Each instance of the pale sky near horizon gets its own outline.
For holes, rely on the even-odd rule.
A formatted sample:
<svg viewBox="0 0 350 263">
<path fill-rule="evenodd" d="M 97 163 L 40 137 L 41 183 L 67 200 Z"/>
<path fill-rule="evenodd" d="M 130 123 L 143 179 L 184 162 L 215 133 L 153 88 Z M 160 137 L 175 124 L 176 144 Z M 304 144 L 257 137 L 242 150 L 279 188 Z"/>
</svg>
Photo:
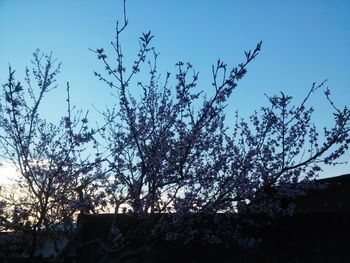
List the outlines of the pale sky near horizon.
<svg viewBox="0 0 350 263">
<path fill-rule="evenodd" d="M 350 106 L 350 0 L 297 0 L 293 1 L 253 0 L 152 0 L 136 1 L 128 0 L 127 5 L 127 13 L 130 24 L 123 37 L 125 56 L 130 65 L 137 53 L 138 39 L 142 32 L 152 31 L 155 36 L 153 44 L 160 53 L 159 64 L 159 73 L 176 72 L 174 65 L 177 61 L 191 62 L 200 73 L 199 89 L 210 93 L 211 67 L 219 58 L 231 66 L 235 66 L 244 59 L 244 50 L 253 49 L 258 41 L 263 40 L 262 52 L 248 67 L 248 73 L 240 83 L 229 101 L 228 116 L 236 109 L 245 117 L 268 102 L 263 94 L 274 95 L 282 91 L 292 96 L 299 102 L 307 93 L 313 82 L 321 83 L 326 78 L 337 106 Z M 52 51 L 54 56 L 63 62 L 61 73 L 58 77 L 59 88 L 53 91 L 43 106 L 43 115 L 54 120 L 64 114 L 65 96 L 65 82 L 70 81 L 73 102 L 79 108 L 90 109 L 90 123 L 100 118 L 94 107 L 103 110 L 106 105 L 112 105 L 115 98 L 110 95 L 111 90 L 93 76 L 92 72 L 96 70 L 102 72 L 103 67 L 89 48 L 95 49 L 103 47 L 110 52 L 110 41 L 114 39 L 116 19 L 122 20 L 122 0 L 103 0 L 99 1 L 77 0 L 30 0 L 0 0 L 0 81 L 2 85 L 6 81 L 9 62 L 16 71 L 18 80 L 23 82 L 25 65 L 30 65 L 31 55 L 37 47 L 46 53 Z M 315 109 L 314 122 L 320 126 L 331 125 L 332 113 L 320 90 L 309 102 Z M 332 168 L 326 168 L 323 176 L 334 176 L 350 172 L 350 164 Z M 350 153 L 343 160 L 350 161 Z"/>
</svg>

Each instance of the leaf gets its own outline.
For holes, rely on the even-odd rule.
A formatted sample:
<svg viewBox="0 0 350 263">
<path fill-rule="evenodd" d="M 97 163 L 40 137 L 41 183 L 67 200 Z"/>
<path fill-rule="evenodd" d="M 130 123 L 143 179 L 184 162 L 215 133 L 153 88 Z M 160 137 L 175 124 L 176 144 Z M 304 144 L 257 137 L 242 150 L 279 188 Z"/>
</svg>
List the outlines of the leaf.
<svg viewBox="0 0 350 263">
<path fill-rule="evenodd" d="M 20 82 L 18 82 L 15 87 L 14 92 L 19 92 L 23 90 L 22 86 L 21 86 Z"/>
<path fill-rule="evenodd" d="M 143 33 L 143 36 L 139 39 L 147 44 L 150 42 L 153 37 L 152 35 L 151 37 L 151 31 L 147 32 L 149 33 Z"/>
</svg>

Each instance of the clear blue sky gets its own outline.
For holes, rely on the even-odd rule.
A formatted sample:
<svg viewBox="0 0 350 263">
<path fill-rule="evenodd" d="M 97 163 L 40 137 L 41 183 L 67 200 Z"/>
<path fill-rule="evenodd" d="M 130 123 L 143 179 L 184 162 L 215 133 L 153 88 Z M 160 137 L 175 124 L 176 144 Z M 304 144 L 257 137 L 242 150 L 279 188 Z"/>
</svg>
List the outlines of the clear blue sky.
<svg viewBox="0 0 350 263">
<path fill-rule="evenodd" d="M 126 5 L 130 25 L 124 37 L 125 56 L 131 63 L 137 52 L 138 38 L 141 33 L 151 30 L 155 36 L 153 44 L 160 51 L 159 66 L 162 73 L 175 71 L 174 64 L 179 60 L 191 62 L 200 73 L 200 88 L 209 92 L 211 80 L 210 74 L 211 66 L 219 57 L 232 67 L 243 60 L 243 50 L 253 49 L 258 41 L 263 40 L 262 54 L 249 66 L 247 74 L 230 100 L 229 110 L 238 109 L 245 116 L 267 103 L 263 93 L 273 95 L 282 91 L 292 96 L 298 101 L 303 97 L 314 82 L 320 82 L 327 78 L 336 102 L 340 105 L 350 105 L 350 0 L 296 0 L 292 1 L 254 0 L 219 0 L 215 1 L 193 0 L 147 0 L 141 1 L 129 0 Z M 92 108 L 92 104 L 101 109 L 112 103 L 114 98 L 110 96 L 110 90 L 93 76 L 92 71 L 103 69 L 89 49 L 104 47 L 108 50 L 110 41 L 113 40 L 116 20 L 122 18 L 122 0 L 103 0 L 99 1 L 77 0 L 29 0 L 0 0 L 0 79 L 2 84 L 6 79 L 8 63 L 18 70 L 17 77 L 22 81 L 25 66 L 29 64 L 33 51 L 38 47 L 44 52 L 52 52 L 62 63 L 62 71 L 58 79 L 60 87 L 51 94 L 43 108 L 48 117 L 55 119 L 63 112 L 65 82 L 70 81 L 73 101 L 79 108 L 90 109 L 92 118 L 98 119 L 98 115 Z M 310 101 L 316 108 L 315 121 L 321 127 L 328 124 L 332 115 L 320 92 Z M 350 165 L 327 169 L 327 176 L 350 172 Z"/>
</svg>

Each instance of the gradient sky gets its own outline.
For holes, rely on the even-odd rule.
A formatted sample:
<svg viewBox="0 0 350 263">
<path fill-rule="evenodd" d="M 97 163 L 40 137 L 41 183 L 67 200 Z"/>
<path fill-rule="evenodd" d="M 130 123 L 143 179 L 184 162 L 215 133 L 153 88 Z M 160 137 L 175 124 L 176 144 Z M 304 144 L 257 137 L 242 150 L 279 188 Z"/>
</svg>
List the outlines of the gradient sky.
<svg viewBox="0 0 350 263">
<path fill-rule="evenodd" d="M 155 36 L 153 44 L 160 53 L 158 65 L 161 73 L 165 76 L 166 71 L 175 72 L 174 64 L 178 61 L 191 62 L 200 73 L 199 87 L 210 94 L 211 66 L 219 58 L 233 67 L 244 59 L 244 50 L 253 49 L 258 41 L 263 40 L 262 53 L 248 66 L 248 73 L 239 85 L 229 102 L 229 112 L 238 109 L 242 116 L 246 116 L 267 103 L 264 94 L 273 95 L 282 91 L 294 97 L 297 103 L 307 93 L 313 82 L 320 82 L 326 79 L 338 106 L 350 105 L 350 0 L 296 0 L 292 1 L 254 0 L 142 0 L 128 0 L 127 5 L 127 12 L 130 24 L 123 37 L 125 56 L 130 64 L 137 54 L 138 38 L 142 32 L 152 31 Z M 110 94 L 111 90 L 92 75 L 93 70 L 103 71 L 94 54 L 88 50 L 103 47 L 108 51 L 114 36 L 116 20 L 122 18 L 122 0 L 62 0 L 58 1 L 48 0 L 0 0 L 0 80 L 3 84 L 7 77 L 9 62 L 17 71 L 17 79 L 23 81 L 25 65 L 29 65 L 33 51 L 38 48 L 47 53 L 51 51 L 58 60 L 63 62 L 61 73 L 58 78 L 59 88 L 49 95 L 43 108 L 43 114 L 54 121 L 64 113 L 65 97 L 65 82 L 70 81 L 72 102 L 79 108 L 90 109 L 90 120 L 99 120 L 99 115 L 92 106 L 102 110 L 107 105 L 111 105 L 115 99 Z M 321 127 L 329 124 L 332 117 L 330 109 L 320 91 L 309 102 L 317 109 L 314 118 L 315 123 Z M 324 176 L 332 176 L 350 172 L 350 165 L 327 168 Z M 350 160 L 349 153 L 344 160 Z"/>
</svg>

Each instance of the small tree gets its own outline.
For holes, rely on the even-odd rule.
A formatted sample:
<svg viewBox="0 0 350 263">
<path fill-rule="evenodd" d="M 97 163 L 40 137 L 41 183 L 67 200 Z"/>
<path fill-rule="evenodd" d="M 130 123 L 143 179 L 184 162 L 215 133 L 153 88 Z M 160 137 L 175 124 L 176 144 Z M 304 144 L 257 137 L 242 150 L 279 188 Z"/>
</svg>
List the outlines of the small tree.
<svg viewBox="0 0 350 263">
<path fill-rule="evenodd" d="M 94 131 L 89 129 L 87 125 L 87 116 L 79 112 L 72 113 L 69 95 L 69 87 L 67 83 L 67 116 L 62 118 L 58 126 L 40 117 L 40 106 L 46 94 L 55 88 L 55 79 L 61 67 L 51 55 L 41 55 L 38 50 L 34 53 L 33 70 L 26 69 L 26 88 L 19 82 L 15 82 L 15 72 L 9 66 L 9 78 L 3 86 L 3 94 L 1 98 L 0 115 L 0 129 L 1 159 L 13 165 L 18 173 L 18 178 L 15 179 L 14 186 L 11 191 L 5 187 L 1 194 L 2 213 L 0 219 L 0 228 L 16 232 L 18 236 L 27 240 L 28 254 L 32 257 L 41 245 L 43 239 L 53 242 L 57 253 L 59 252 L 58 241 L 69 237 L 73 227 L 73 219 L 78 212 L 87 213 L 94 210 L 98 203 L 97 174 L 99 163 L 91 163 L 83 152 L 93 138 Z M 36 83 L 31 83 L 33 78 Z"/>
</svg>

